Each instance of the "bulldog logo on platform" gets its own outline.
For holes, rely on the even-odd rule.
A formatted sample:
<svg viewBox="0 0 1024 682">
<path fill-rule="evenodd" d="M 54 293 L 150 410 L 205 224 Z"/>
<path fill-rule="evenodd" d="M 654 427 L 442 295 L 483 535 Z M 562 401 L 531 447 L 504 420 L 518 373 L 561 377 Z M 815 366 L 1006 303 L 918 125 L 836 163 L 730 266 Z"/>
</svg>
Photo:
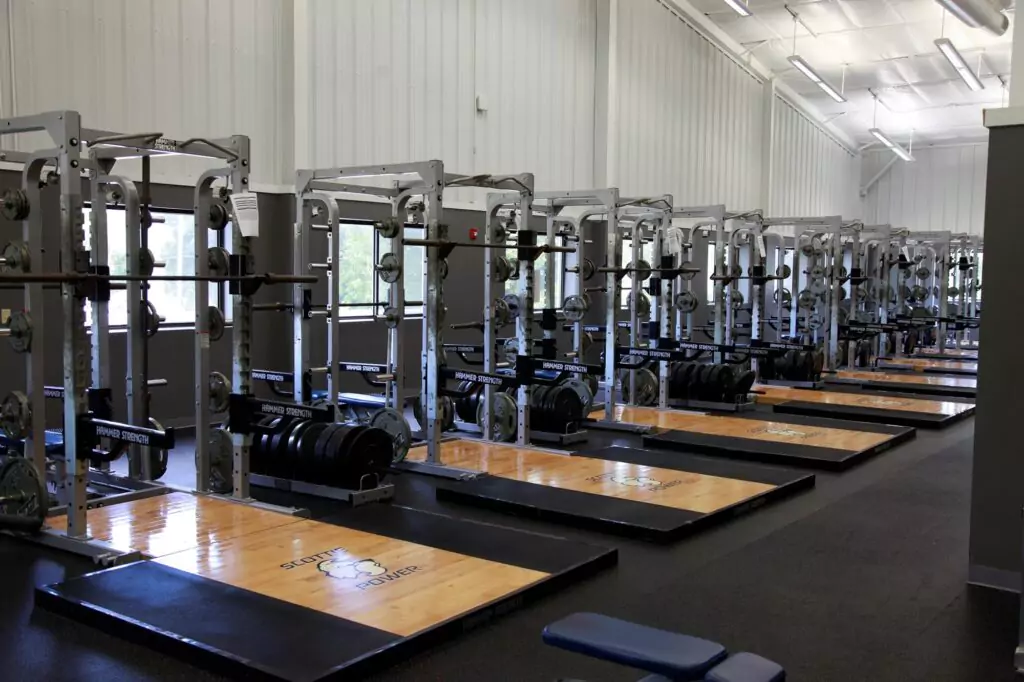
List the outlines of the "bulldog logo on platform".
<svg viewBox="0 0 1024 682">
<path fill-rule="evenodd" d="M 613 476 L 611 480 L 622 485 L 641 487 L 653 487 L 660 486 L 661 482 L 655 479 L 643 476 Z"/>
<path fill-rule="evenodd" d="M 887 407 L 885 406 L 896 407 L 905 406 L 909 404 L 907 401 L 901 400 L 876 397 L 866 397 L 858 400 L 857 403 L 865 405 L 872 406 Z"/>
<path fill-rule="evenodd" d="M 319 562 L 317 569 L 333 578 L 344 579 L 354 579 L 364 576 L 374 577 L 386 573 L 387 569 L 373 559 L 364 559 L 352 561 L 341 561 L 330 559 Z"/>
<path fill-rule="evenodd" d="M 804 432 L 799 430 L 776 426 L 767 426 L 753 429 L 751 433 L 761 433 L 786 437 L 808 438 L 814 435 L 813 433 Z"/>
</svg>

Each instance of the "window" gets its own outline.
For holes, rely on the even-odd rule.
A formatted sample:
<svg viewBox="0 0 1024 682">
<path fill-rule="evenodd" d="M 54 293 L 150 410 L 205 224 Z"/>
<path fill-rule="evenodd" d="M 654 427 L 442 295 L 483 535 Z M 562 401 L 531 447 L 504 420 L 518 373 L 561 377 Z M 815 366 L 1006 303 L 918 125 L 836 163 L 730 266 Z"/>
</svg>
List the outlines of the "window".
<svg viewBox="0 0 1024 682">
<path fill-rule="evenodd" d="M 715 259 L 716 245 L 714 241 L 709 241 L 707 245 L 707 254 L 706 267 L 707 285 L 706 292 L 708 305 L 711 306 L 714 304 L 715 289 L 715 282 L 712 278 L 715 272 Z"/>
<path fill-rule="evenodd" d="M 157 261 L 166 265 L 155 270 L 155 275 L 194 275 L 195 243 L 195 230 L 194 217 L 192 211 L 154 210 L 152 214 L 155 222 L 148 232 L 148 246 Z M 148 297 L 161 317 L 165 318 L 163 324 L 194 324 L 194 309 L 195 283 L 191 281 L 155 281 L 150 283 Z M 107 228 L 108 262 L 111 274 L 125 274 L 127 259 L 125 214 L 123 208 L 110 207 L 107 211 Z M 109 324 L 113 327 L 127 325 L 127 291 L 112 291 L 108 307 Z M 91 239 L 91 211 L 87 205 L 83 211 L 87 249 Z M 210 305 L 218 305 L 218 286 L 211 283 L 209 287 Z M 210 246 L 218 245 L 218 233 L 211 230 L 208 237 Z M 227 243 L 233 227 L 229 224 L 221 233 Z M 86 323 L 91 324 L 91 305 L 86 307 Z M 224 310 L 226 318 L 230 319 L 231 309 Z"/>
<path fill-rule="evenodd" d="M 559 252 L 553 254 L 547 253 L 540 255 L 534 262 L 534 309 L 540 309 L 551 307 L 558 308 L 562 306 L 564 286 L 564 253 Z M 547 260 L 552 254 L 555 258 L 554 273 L 554 301 L 547 301 Z M 518 293 L 517 280 L 513 279 L 506 283 L 506 290 L 510 293 Z M 513 247 L 506 250 L 505 255 L 511 262 L 517 258 L 517 250 Z"/>
<path fill-rule="evenodd" d="M 388 287 L 377 275 L 374 268 L 381 256 L 389 250 L 391 244 L 368 223 L 342 222 L 339 226 L 339 251 L 340 273 L 338 285 L 340 310 L 339 318 L 368 318 L 374 314 L 374 302 L 386 303 Z M 410 301 L 422 301 L 424 278 L 423 268 L 424 246 L 406 246 L 404 256 L 404 278 L 405 298 Z M 422 227 L 405 227 L 405 234 L 411 238 L 421 238 Z M 422 315 L 422 305 L 406 306 L 405 316 Z M 382 311 L 382 307 L 375 312 L 379 315 Z"/>
</svg>

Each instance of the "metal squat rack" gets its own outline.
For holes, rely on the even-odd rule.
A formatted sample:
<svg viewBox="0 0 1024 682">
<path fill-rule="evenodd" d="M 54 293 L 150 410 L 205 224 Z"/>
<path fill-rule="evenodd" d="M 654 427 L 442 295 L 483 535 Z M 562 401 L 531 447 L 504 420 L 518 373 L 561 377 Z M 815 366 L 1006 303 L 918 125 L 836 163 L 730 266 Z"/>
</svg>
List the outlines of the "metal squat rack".
<svg viewBox="0 0 1024 682">
<path fill-rule="evenodd" d="M 154 308 L 146 303 L 143 286 L 152 281 L 194 281 L 197 289 L 196 332 L 209 349 L 206 281 L 231 281 L 232 287 L 245 286 L 253 290 L 265 283 L 274 283 L 274 275 L 252 275 L 235 260 L 247 254 L 247 246 L 236 243 L 236 255 L 231 256 L 231 273 L 212 277 L 206 268 L 206 222 L 197 221 L 197 275 L 155 275 L 151 270 L 157 266 L 144 248 L 143 231 L 148 225 L 148 171 L 144 177 L 142 197 L 133 182 L 109 173 L 118 159 L 143 158 L 168 154 L 228 159 L 232 166 L 235 186 L 244 190 L 248 182 L 248 138 L 241 136 L 218 140 L 195 138 L 183 141 L 166 139 L 159 133 L 122 134 L 82 128 L 78 112 L 62 111 L 2 120 L 3 134 L 45 131 L 53 146 L 29 153 L 7 152 L 6 158 L 23 164 L 22 188 L 4 196 L 18 220 L 22 220 L 28 260 L 0 274 L 0 282 L 24 286 L 25 317 L 7 332 L 29 351 L 44 347 L 42 290 L 48 285 L 58 285 L 61 291 L 63 331 L 63 387 L 53 393 L 63 393 L 63 481 L 58 481 L 58 495 L 67 523 L 66 530 L 42 529 L 33 539 L 107 563 L 137 559 L 138 552 L 120 552 L 87 536 L 89 461 L 110 461 L 132 446 L 168 449 L 174 445 L 172 429 L 150 429 L 145 412 L 144 334 L 157 326 Z M 105 418 L 93 384 L 93 371 L 98 382 L 108 381 L 107 309 L 111 289 L 123 287 L 129 295 L 129 366 L 127 380 L 130 421 L 124 424 Z M 46 467 L 42 352 L 29 352 L 25 400 L 4 402 L 4 423 L 20 422 L 26 429 L 23 464 L 31 462 L 35 478 Z M 57 169 L 47 179 L 59 185 L 60 271 L 41 273 L 43 236 L 40 174 L 46 165 Z M 118 189 L 125 204 L 129 248 L 125 274 L 111 274 L 106 259 L 106 188 Z M 2 495 L 4 526 L 27 529 L 49 505 L 45 495 L 34 500 L 27 483 L 22 491 Z M 89 172 L 93 197 L 95 251 L 85 249 L 80 174 Z M 152 474 L 152 459 L 135 450 L 131 476 L 143 479 Z M 140 486 L 117 497 L 121 500 L 165 492 L 157 487 Z M 95 326 L 90 343 L 84 308 L 86 299 L 94 304 Z M 195 215 L 215 217 L 211 202 L 197 202 Z M 245 312 L 236 306 L 235 319 L 247 331 Z M 196 399 L 205 409 L 209 397 L 204 389 Z M 196 190 L 209 189 L 210 181 L 201 181 Z M 246 370 L 236 357 L 236 374 Z M 230 213 L 221 206 L 225 224 Z M 10 523 L 12 516 L 26 523 Z"/>
</svg>

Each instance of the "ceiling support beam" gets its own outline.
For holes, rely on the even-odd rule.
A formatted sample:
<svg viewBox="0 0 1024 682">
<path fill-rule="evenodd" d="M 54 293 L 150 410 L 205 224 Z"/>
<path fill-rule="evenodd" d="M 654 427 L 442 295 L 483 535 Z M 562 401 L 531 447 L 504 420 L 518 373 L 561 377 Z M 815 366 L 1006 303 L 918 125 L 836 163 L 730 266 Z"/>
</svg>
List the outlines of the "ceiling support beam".
<svg viewBox="0 0 1024 682">
<path fill-rule="evenodd" d="M 899 159 L 895 155 L 860 189 L 860 197 L 866 197 L 871 188 L 885 176 Z"/>
</svg>

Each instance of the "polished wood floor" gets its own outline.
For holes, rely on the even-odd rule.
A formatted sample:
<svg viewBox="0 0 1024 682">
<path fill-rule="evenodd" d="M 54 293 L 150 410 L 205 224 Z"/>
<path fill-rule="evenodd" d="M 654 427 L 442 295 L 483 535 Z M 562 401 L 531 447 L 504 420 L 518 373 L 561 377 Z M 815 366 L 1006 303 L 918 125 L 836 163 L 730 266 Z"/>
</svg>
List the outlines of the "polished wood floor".
<svg viewBox="0 0 1024 682">
<path fill-rule="evenodd" d="M 789 424 L 784 422 L 692 413 L 676 410 L 616 405 L 613 418 L 617 422 L 652 426 L 665 429 L 749 439 L 824 447 L 859 452 L 869 449 L 892 438 L 889 434 L 862 432 L 853 430 Z M 604 419 L 604 410 L 598 410 L 591 413 L 592 419 Z"/>
<path fill-rule="evenodd" d="M 945 369 L 950 369 L 968 371 L 977 371 L 979 364 L 975 361 L 963 361 L 951 359 L 935 358 L 916 358 L 901 357 L 897 358 L 891 358 L 880 361 L 886 365 L 898 365 L 911 367 L 918 371 L 923 371 L 926 369 L 938 370 Z"/>
<path fill-rule="evenodd" d="M 891 373 L 862 370 L 838 370 L 833 376 L 840 379 L 850 379 L 868 382 L 872 381 L 888 383 L 925 384 L 929 385 L 960 388 L 977 388 L 977 382 L 975 378 L 950 377 L 926 375 L 917 373 Z"/>
<path fill-rule="evenodd" d="M 181 570 L 403 636 L 411 635 L 544 579 L 548 574 L 315 521 L 302 521 L 196 547 L 162 557 L 156 561 Z"/>
<path fill-rule="evenodd" d="M 822 404 L 860 407 L 954 416 L 972 410 L 974 405 L 970 403 L 958 403 L 935 400 L 867 395 L 834 391 L 812 390 L 770 385 L 756 384 L 752 389 L 761 393 L 756 396 L 757 403 L 772 405 L 792 401 L 806 402 Z"/>
<path fill-rule="evenodd" d="M 163 495 L 96 508 L 87 512 L 87 527 L 91 537 L 108 543 L 120 551 L 137 550 L 151 557 L 158 557 L 196 547 L 210 544 L 268 529 L 295 523 L 298 518 L 241 504 L 179 492 L 172 492 Z M 59 516 L 48 519 L 50 527 L 57 530 L 66 530 L 66 517 Z"/>
<path fill-rule="evenodd" d="M 777 487 L 769 484 L 593 458 L 558 454 L 508 445 L 468 440 L 454 440 L 441 443 L 442 463 L 451 466 L 481 472 L 500 477 L 552 487 L 642 502 L 704 513 L 710 513 L 743 501 Z M 427 454 L 424 446 L 411 449 L 406 459 L 421 462 Z"/>
</svg>

